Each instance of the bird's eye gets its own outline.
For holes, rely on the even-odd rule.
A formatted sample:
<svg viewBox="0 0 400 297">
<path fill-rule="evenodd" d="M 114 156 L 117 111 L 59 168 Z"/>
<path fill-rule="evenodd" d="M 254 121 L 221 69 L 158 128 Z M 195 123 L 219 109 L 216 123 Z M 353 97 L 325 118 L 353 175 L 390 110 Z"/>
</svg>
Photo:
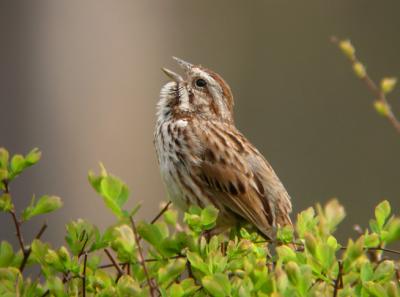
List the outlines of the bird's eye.
<svg viewBox="0 0 400 297">
<path fill-rule="evenodd" d="M 207 82 L 203 79 L 200 78 L 195 81 L 196 86 L 201 88 L 206 86 Z"/>
</svg>

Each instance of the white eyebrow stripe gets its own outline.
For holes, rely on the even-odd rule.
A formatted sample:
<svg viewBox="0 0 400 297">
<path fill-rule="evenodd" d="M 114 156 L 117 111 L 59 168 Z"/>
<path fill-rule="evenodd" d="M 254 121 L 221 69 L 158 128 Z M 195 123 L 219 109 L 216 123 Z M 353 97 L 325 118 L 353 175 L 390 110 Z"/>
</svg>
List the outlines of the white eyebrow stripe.
<svg viewBox="0 0 400 297">
<path fill-rule="evenodd" d="M 208 88 L 209 91 L 214 99 L 214 101 L 217 105 L 220 112 L 221 112 L 222 116 L 226 116 L 227 114 L 226 112 L 227 108 L 226 104 L 222 97 L 222 93 L 223 93 L 221 86 L 217 83 L 215 79 L 206 72 L 200 69 L 196 68 L 195 67 L 192 71 L 192 72 L 194 76 L 198 76 L 204 79 L 209 83 Z"/>
</svg>

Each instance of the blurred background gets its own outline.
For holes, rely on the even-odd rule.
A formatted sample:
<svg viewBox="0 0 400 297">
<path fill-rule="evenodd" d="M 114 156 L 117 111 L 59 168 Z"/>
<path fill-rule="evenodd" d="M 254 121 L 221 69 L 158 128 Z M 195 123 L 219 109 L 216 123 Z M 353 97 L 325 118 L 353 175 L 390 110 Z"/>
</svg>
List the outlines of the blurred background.
<svg viewBox="0 0 400 297">
<path fill-rule="evenodd" d="M 158 211 L 160 202 L 166 199 L 159 174 L 152 142 L 156 105 L 160 88 L 167 81 L 159 67 L 177 68 L 171 59 L 172 55 L 209 67 L 222 75 L 232 87 L 236 101 L 235 111 L 237 126 L 259 149 L 271 163 L 292 196 L 295 213 L 319 202 L 323 203 L 335 196 L 346 208 L 348 215 L 338 232 L 342 240 L 354 233 L 351 227 L 356 223 L 365 226 L 373 213 L 373 207 L 384 198 L 389 200 L 397 214 L 400 206 L 400 137 L 385 119 L 376 114 L 372 106 L 373 98 L 362 82 L 355 77 L 348 62 L 329 40 L 330 35 L 351 39 L 370 74 L 376 80 L 384 76 L 400 76 L 399 3 L 395 0 L 374 2 L 356 1 L 231 1 L 153 1 L 45 0 L 27 1 L 0 1 L 0 145 L 9 149 L 11 153 L 26 153 L 35 146 L 43 151 L 42 161 L 15 181 L 11 189 L 19 210 L 29 203 L 31 195 L 53 194 L 62 197 L 65 207 L 47 218 L 50 226 L 43 237 L 62 244 L 65 224 L 72 219 L 84 218 L 103 227 L 114 222 L 114 218 L 88 184 L 87 173 L 90 168 L 98 171 L 98 162 L 102 161 L 110 172 L 122 178 L 131 188 L 130 206 L 143 202 L 139 218 L 152 218 Z M 0 214 L 0 238 L 13 238 L 14 231 L 9 214 Z M 27 239 L 32 238 L 43 222 L 43 216 L 22 227 Z M 399 89 L 390 96 L 395 111 L 400 114 Z"/>
</svg>

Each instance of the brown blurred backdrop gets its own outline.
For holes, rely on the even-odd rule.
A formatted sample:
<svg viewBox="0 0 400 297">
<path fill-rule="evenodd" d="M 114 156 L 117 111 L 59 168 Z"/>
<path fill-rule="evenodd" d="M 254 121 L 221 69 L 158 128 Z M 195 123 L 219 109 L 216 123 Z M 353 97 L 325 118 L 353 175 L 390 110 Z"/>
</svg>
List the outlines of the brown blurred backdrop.
<svg viewBox="0 0 400 297">
<path fill-rule="evenodd" d="M 19 210 L 28 203 L 32 194 L 55 194 L 64 198 L 64 209 L 47 217 L 50 226 L 45 237 L 61 244 L 65 222 L 82 217 L 103 227 L 115 220 L 88 184 L 86 176 L 89 169 L 97 169 L 97 162 L 101 160 L 109 170 L 127 182 L 131 189 L 130 207 L 139 201 L 143 202 L 140 218 L 153 217 L 165 196 L 159 175 L 152 143 L 155 107 L 160 87 L 167 81 L 159 67 L 177 69 L 170 57 L 174 55 L 195 63 L 200 63 L 220 73 L 231 84 L 236 100 L 236 122 L 239 127 L 270 161 L 292 196 L 295 213 L 317 202 L 323 203 L 332 197 L 338 197 L 349 214 L 339 232 L 341 239 L 352 234 L 351 227 L 355 222 L 365 225 L 373 212 L 373 207 L 383 198 L 389 199 L 396 211 L 400 205 L 399 169 L 400 165 L 400 137 L 388 123 L 373 110 L 371 96 L 362 83 L 355 78 L 346 60 L 329 41 L 329 36 L 349 37 L 357 47 L 360 58 L 366 62 L 371 76 L 379 78 L 385 75 L 399 76 L 400 68 L 399 15 L 400 1 L 276 1 L 227 1 L 151 1 L 47 0 L 25 1 L 10 0 L 0 2 L 0 146 L 5 146 L 13 153 L 25 153 L 37 146 L 44 152 L 42 161 L 16 181 L 12 188 Z M 0 238 L 12 238 L 13 231 L 9 215 L 0 214 Z M 40 216 L 23 229 L 31 237 L 43 222 Z M 390 96 L 396 111 L 400 114 L 399 89 Z"/>
</svg>

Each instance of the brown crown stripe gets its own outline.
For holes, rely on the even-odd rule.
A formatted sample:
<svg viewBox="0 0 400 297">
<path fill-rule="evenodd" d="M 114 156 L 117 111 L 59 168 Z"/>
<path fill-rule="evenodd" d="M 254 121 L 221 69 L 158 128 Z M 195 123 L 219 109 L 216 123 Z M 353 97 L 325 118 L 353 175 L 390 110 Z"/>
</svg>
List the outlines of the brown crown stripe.
<svg viewBox="0 0 400 297">
<path fill-rule="evenodd" d="M 233 96 L 230 88 L 228 84 L 223 80 L 221 76 L 220 76 L 216 73 L 208 69 L 202 69 L 204 70 L 218 83 L 222 90 L 224 98 L 226 98 L 226 101 L 228 108 L 231 112 L 232 114 L 233 110 L 233 104 L 234 104 L 233 100 Z"/>
</svg>

